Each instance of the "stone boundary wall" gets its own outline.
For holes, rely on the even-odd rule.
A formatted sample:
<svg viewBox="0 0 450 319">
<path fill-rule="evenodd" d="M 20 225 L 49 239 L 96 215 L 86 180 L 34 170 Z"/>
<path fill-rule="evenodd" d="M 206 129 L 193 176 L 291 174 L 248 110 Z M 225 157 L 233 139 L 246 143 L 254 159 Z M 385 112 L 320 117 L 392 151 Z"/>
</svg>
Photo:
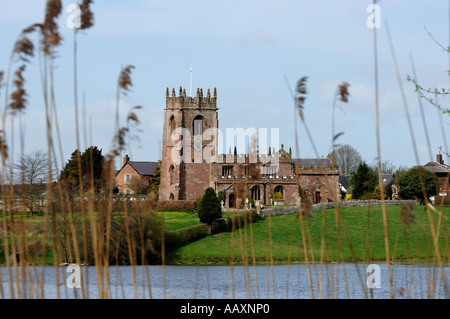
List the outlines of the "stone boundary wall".
<svg viewBox="0 0 450 319">
<path fill-rule="evenodd" d="M 286 207 L 275 207 L 265 208 L 259 212 L 261 217 L 273 216 L 277 216 L 291 214 L 298 212 L 298 206 L 290 206 Z M 345 207 L 361 207 L 370 206 L 381 205 L 381 200 L 362 200 L 358 201 L 349 201 L 339 202 L 338 204 L 340 208 Z M 335 208 L 335 202 L 329 202 L 316 204 L 311 205 L 311 211 L 318 211 L 324 209 L 330 209 Z M 414 206 L 418 204 L 418 202 L 409 200 L 386 200 L 385 203 L 387 205 L 405 205 L 410 202 L 413 202 Z"/>
</svg>

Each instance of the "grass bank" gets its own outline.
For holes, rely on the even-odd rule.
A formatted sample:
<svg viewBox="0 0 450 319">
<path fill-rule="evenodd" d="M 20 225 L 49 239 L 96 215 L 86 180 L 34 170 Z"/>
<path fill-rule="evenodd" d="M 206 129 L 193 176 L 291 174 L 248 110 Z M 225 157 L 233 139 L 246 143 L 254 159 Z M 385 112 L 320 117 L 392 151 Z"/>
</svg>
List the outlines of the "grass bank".
<svg viewBox="0 0 450 319">
<path fill-rule="evenodd" d="M 298 218 L 296 214 L 273 217 L 268 217 L 235 232 L 229 232 L 213 235 L 168 252 L 170 262 L 174 264 L 183 264 L 238 263 L 249 264 L 256 263 L 325 262 L 355 261 L 359 262 L 386 261 L 385 241 L 381 206 L 370 206 L 368 207 L 348 207 L 339 209 L 340 220 L 334 209 L 313 212 L 312 218 Z M 395 262 L 435 262 L 435 254 L 429 217 L 422 206 L 416 206 L 413 211 L 402 213 L 402 206 L 387 206 L 391 260 Z M 439 250 L 444 262 L 449 262 L 449 247 L 447 231 L 437 212 L 431 212 L 431 219 L 434 224 L 438 239 Z M 450 215 L 450 207 L 444 207 L 444 217 L 446 223 Z"/>
<path fill-rule="evenodd" d="M 334 209 L 313 212 L 309 219 L 300 218 L 295 214 L 272 217 L 267 217 L 234 232 L 224 232 L 206 237 L 180 247 L 166 247 L 166 264 L 226 264 L 233 263 L 248 264 L 259 263 L 332 262 L 349 261 L 366 262 L 376 261 L 381 262 L 386 260 L 385 242 L 381 206 L 371 206 L 367 207 L 346 207 L 339 210 L 341 218 L 339 223 Z M 429 217 L 422 206 L 416 206 L 412 212 L 402 212 L 402 206 L 392 205 L 386 207 L 388 215 L 391 260 L 395 262 L 435 262 L 435 252 Z M 41 213 L 30 216 L 26 213 L 15 213 L 13 218 L 16 230 L 26 229 L 27 239 L 30 245 L 41 241 L 43 235 L 42 228 L 45 216 Z M 164 233 L 201 224 L 196 213 L 189 211 L 156 212 L 160 217 L 164 217 Z M 444 220 L 439 221 L 439 214 L 431 211 L 431 221 L 437 234 L 440 254 L 444 262 L 449 262 L 449 243 L 446 225 L 450 215 L 450 207 L 444 207 Z M 53 264 L 53 238 L 48 236 L 45 263 Z M 117 228 L 112 234 L 117 236 L 117 243 L 125 246 L 118 251 L 126 256 L 124 232 Z M 0 263 L 5 264 L 3 240 L 3 234 L 0 238 Z M 59 251 L 58 256 L 63 256 L 66 251 Z M 119 212 L 114 221 L 124 214 Z M 224 219 L 234 214 L 225 213 Z M 82 233 L 78 230 L 81 245 Z M 61 242 L 66 237 L 61 233 Z M 159 228 L 163 224 L 154 224 Z M 10 221 L 10 216 L 4 216 Z M 90 256 L 90 250 L 86 253 Z"/>
</svg>

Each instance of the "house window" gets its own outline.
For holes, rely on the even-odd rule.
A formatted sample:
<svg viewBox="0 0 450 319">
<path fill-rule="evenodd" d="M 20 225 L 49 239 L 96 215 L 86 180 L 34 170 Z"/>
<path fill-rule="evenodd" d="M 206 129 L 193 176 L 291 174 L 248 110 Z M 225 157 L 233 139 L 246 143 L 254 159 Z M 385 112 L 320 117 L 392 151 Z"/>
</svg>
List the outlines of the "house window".
<svg viewBox="0 0 450 319">
<path fill-rule="evenodd" d="M 126 195 L 130 195 L 132 192 L 132 190 L 128 188 L 127 187 L 124 191 Z"/>
<path fill-rule="evenodd" d="M 200 135 L 204 134 L 202 133 L 203 125 L 203 118 L 202 116 L 198 116 L 194 119 L 193 132 L 194 136 Z"/>
<path fill-rule="evenodd" d="M 124 177 L 124 183 L 127 184 L 131 181 L 131 174 L 125 174 Z"/>
</svg>

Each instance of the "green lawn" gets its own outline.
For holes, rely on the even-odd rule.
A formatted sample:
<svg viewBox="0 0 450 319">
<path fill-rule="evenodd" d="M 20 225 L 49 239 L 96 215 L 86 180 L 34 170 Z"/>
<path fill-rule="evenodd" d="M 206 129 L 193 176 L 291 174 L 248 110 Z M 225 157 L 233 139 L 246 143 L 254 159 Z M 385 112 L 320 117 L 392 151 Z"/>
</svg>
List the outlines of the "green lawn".
<svg viewBox="0 0 450 319">
<path fill-rule="evenodd" d="M 306 257 L 311 261 L 324 261 L 335 262 L 343 260 L 348 261 L 386 261 L 385 241 L 381 205 L 370 207 L 358 207 L 340 208 L 341 219 L 339 237 L 336 225 L 336 214 L 334 209 L 313 212 L 313 218 L 299 220 L 295 215 L 287 215 L 275 217 L 269 217 L 233 233 L 227 232 L 205 238 L 169 252 L 172 263 L 229 263 L 233 258 L 233 262 L 304 262 Z M 414 214 L 416 222 L 409 228 L 400 221 L 401 206 L 387 206 L 389 233 L 390 255 L 392 261 L 433 261 L 434 250 L 428 216 L 424 211 L 424 206 L 415 207 Z M 444 261 L 448 262 L 447 255 L 448 243 L 445 239 L 444 229 L 440 226 L 439 235 L 439 245 Z M 444 214 L 447 225 L 450 215 L 450 207 L 444 207 Z M 438 221 L 437 214 L 431 213 L 436 226 Z M 306 241 L 306 251 L 304 248 L 302 238 Z M 340 239 L 342 249 L 338 248 Z"/>
<path fill-rule="evenodd" d="M 168 211 L 164 212 L 157 212 L 164 217 L 165 231 L 171 231 L 191 226 L 201 224 L 199 220 L 198 214 L 190 211 Z"/>
</svg>

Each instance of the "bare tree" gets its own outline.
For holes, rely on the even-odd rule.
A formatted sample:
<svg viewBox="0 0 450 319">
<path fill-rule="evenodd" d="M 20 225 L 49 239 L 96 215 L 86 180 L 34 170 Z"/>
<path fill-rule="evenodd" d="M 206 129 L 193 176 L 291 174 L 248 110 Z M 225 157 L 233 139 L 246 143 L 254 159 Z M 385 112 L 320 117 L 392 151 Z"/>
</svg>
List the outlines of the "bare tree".
<svg viewBox="0 0 450 319">
<path fill-rule="evenodd" d="M 49 178 L 48 155 L 44 152 L 39 150 L 34 152 L 20 155 L 18 163 L 14 165 L 14 177 L 17 187 L 17 191 L 26 206 L 30 211 L 30 215 L 32 215 L 41 194 L 45 191 L 45 187 Z"/>
<path fill-rule="evenodd" d="M 352 175 L 352 173 L 356 171 L 359 165 L 362 161 L 361 156 L 357 150 L 351 146 L 346 144 L 339 147 L 333 151 L 330 155 L 334 162 L 339 166 L 340 174 L 348 177 Z"/>
<path fill-rule="evenodd" d="M 380 163 L 381 165 L 381 170 L 382 174 L 394 174 L 395 172 L 398 168 L 396 165 L 389 160 L 385 159 Z M 371 166 L 374 171 L 378 171 L 378 165 L 379 164 L 375 163 L 371 165 Z"/>
<path fill-rule="evenodd" d="M 128 185 L 133 192 L 133 194 L 138 195 L 146 194 L 150 189 L 150 184 L 148 180 L 148 179 L 141 177 L 142 176 L 133 175 L 128 183 Z"/>
</svg>

